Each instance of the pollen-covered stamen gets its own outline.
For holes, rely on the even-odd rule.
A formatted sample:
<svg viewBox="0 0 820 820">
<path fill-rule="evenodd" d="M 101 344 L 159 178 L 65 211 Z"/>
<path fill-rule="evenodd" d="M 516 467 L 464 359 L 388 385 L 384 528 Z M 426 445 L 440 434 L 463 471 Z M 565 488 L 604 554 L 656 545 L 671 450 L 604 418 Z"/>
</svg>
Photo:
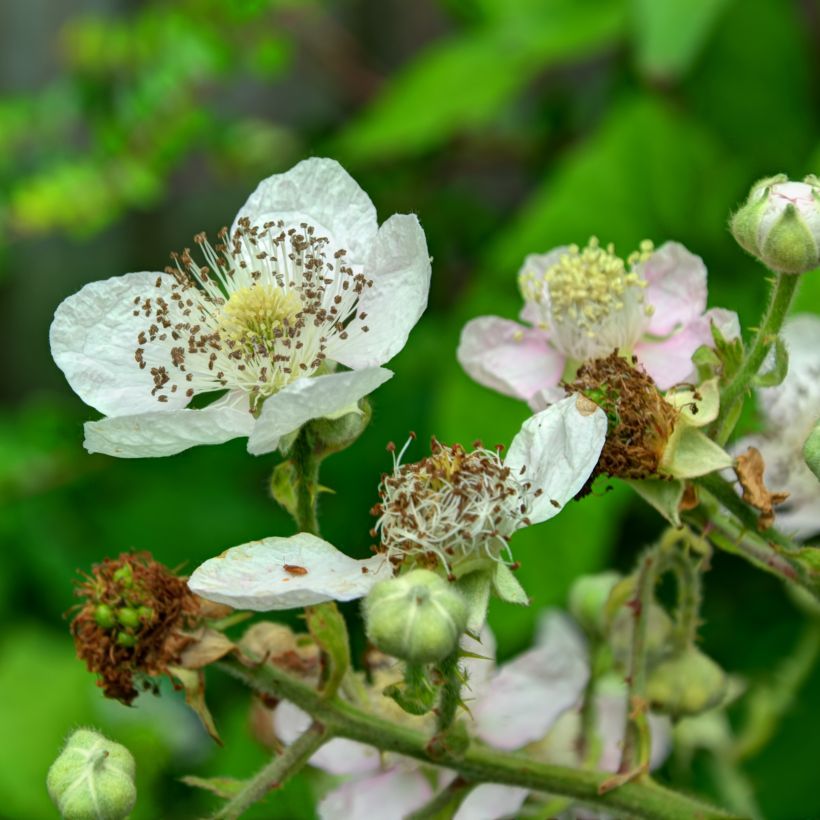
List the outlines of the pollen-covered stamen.
<svg viewBox="0 0 820 820">
<path fill-rule="evenodd" d="M 195 237 L 207 265 L 198 265 L 188 249 L 172 256 L 175 265 L 165 270 L 170 276 L 157 278 L 156 292 L 135 300 L 134 316 L 145 316 L 147 327 L 138 335 L 135 363 L 150 372 L 154 380 L 153 394 L 161 401 L 167 401 L 168 395 L 182 389 L 187 396 L 222 389 L 238 389 L 248 393 L 251 408 L 295 379 L 315 373 L 327 359 L 327 348 L 334 339 L 346 339 L 353 325 L 366 333 L 366 314 L 357 310 L 362 292 L 373 284 L 360 270 L 346 263 L 346 252 L 307 223 L 289 227 L 282 220 L 255 226 L 243 218 L 230 236 L 224 228 L 215 247 L 201 234 Z"/>
<path fill-rule="evenodd" d="M 524 475 L 515 475 L 502 463 L 498 451 L 478 449 L 468 453 L 459 445 L 447 446 L 433 439 L 431 456 L 417 463 L 402 465 L 395 459 L 393 473 L 383 477 L 379 490 L 381 501 L 372 512 L 379 517 L 373 532 L 380 535 L 382 550 L 395 565 L 408 560 L 419 565 L 433 565 L 441 562 L 449 571 L 466 558 L 509 559 L 508 541 L 513 532 L 527 523 L 529 486 Z"/>
<path fill-rule="evenodd" d="M 626 261 L 615 255 L 613 244 L 602 247 L 594 236 L 584 249 L 572 244 L 546 271 L 525 270 L 521 275 L 519 284 L 524 298 L 542 309 L 544 324 L 550 326 L 554 332 L 556 344 L 564 354 L 578 360 L 608 353 L 616 346 L 630 347 L 639 337 L 645 317 L 651 314 L 651 307 L 644 304 L 643 290 L 647 283 L 634 268 L 638 263 L 647 261 L 654 247 L 647 239 Z"/>
</svg>

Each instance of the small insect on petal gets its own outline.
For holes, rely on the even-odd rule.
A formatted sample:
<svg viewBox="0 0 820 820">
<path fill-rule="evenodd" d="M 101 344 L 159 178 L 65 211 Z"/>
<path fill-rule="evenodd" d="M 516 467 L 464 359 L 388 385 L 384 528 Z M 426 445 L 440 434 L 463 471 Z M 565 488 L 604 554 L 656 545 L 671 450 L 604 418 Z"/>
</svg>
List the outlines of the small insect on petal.
<svg viewBox="0 0 820 820">
<path fill-rule="evenodd" d="M 285 571 L 292 575 L 302 576 L 306 575 L 308 571 L 305 567 L 297 565 L 285 564 L 284 563 L 283 567 Z"/>
</svg>

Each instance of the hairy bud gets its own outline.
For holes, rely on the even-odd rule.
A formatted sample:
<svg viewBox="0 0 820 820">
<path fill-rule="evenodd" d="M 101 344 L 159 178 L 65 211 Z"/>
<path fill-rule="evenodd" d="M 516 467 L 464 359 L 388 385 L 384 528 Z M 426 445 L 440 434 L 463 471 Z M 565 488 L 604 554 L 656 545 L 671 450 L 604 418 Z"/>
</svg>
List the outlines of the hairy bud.
<svg viewBox="0 0 820 820">
<path fill-rule="evenodd" d="M 376 584 L 363 602 L 367 636 L 376 647 L 388 654 L 415 664 L 437 662 L 449 655 L 456 647 L 458 640 L 466 625 L 467 605 L 461 594 L 448 582 L 430 570 L 417 569 L 395 578 Z"/>
<path fill-rule="evenodd" d="M 606 615 L 605 610 L 607 602 L 614 587 L 621 579 L 620 573 L 608 571 L 596 574 L 580 576 L 572 585 L 569 594 L 569 609 L 574 618 L 579 622 L 586 632 L 593 634 L 604 634 L 606 627 Z"/>
<path fill-rule="evenodd" d="M 699 714 L 720 704 L 726 695 L 728 688 L 728 679 L 724 672 L 714 661 L 694 647 L 690 647 L 682 652 L 661 662 L 651 670 L 647 684 L 647 694 L 652 708 L 676 718 Z"/>
<path fill-rule="evenodd" d="M 47 776 L 47 787 L 50 796 L 65 820 L 121 820 L 130 814 L 136 801 L 135 770 L 135 760 L 127 748 L 106 738 L 93 730 L 79 729 L 70 736 L 62 752 L 52 765 Z"/>
<path fill-rule="evenodd" d="M 753 185 L 746 202 L 731 218 L 731 231 L 740 245 L 774 271 L 791 274 L 799 274 L 817 267 L 820 262 L 820 181 L 813 175 L 805 177 L 802 182 L 793 182 L 783 174 L 763 179 Z"/>
</svg>

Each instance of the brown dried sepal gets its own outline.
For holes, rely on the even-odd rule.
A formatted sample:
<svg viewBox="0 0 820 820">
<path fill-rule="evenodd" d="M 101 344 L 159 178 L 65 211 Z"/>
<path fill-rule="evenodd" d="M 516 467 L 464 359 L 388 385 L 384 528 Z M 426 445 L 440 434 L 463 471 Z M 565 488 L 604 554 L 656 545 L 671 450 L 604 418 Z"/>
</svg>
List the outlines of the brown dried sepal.
<svg viewBox="0 0 820 820">
<path fill-rule="evenodd" d="M 202 620 L 201 600 L 188 589 L 185 579 L 176 576 L 146 552 L 123 553 L 116 559 L 107 559 L 93 567 L 91 575 L 86 575 L 75 591 L 84 601 L 71 624 L 77 655 L 98 678 L 97 682 L 107 696 L 130 705 L 139 693 L 135 681 L 145 689 L 156 688 L 150 678 L 168 673 L 168 667 L 179 663 L 181 654 L 197 637 L 188 631 L 195 630 Z M 141 607 L 150 610 L 135 626 L 116 622 L 112 627 L 99 624 L 98 611 L 105 606 L 114 614 L 124 608 L 133 612 Z M 122 635 L 127 636 L 128 645 L 123 645 Z"/>
<path fill-rule="evenodd" d="M 757 526 L 760 531 L 766 530 L 773 525 L 775 517 L 774 507 L 784 502 L 790 495 L 786 492 L 771 492 L 766 488 L 764 480 L 765 464 L 760 451 L 754 447 L 749 447 L 745 453 L 738 456 L 736 460 L 735 471 L 743 490 L 742 499 L 760 512 Z"/>
<path fill-rule="evenodd" d="M 320 678 L 321 668 L 320 652 L 319 648 L 308 635 L 298 635 L 284 625 L 263 620 L 249 627 L 238 644 L 238 649 L 249 663 L 269 663 L 299 677 L 317 686 Z"/>
<path fill-rule="evenodd" d="M 637 479 L 656 475 L 667 443 L 677 419 L 677 410 L 666 402 L 654 382 L 633 357 L 631 363 L 615 351 L 607 357 L 590 361 L 581 366 L 574 382 L 564 385 L 567 394 L 580 394 L 593 401 L 604 410 L 608 419 L 607 437 L 597 465 L 588 482 L 587 488 L 598 475 Z"/>
</svg>

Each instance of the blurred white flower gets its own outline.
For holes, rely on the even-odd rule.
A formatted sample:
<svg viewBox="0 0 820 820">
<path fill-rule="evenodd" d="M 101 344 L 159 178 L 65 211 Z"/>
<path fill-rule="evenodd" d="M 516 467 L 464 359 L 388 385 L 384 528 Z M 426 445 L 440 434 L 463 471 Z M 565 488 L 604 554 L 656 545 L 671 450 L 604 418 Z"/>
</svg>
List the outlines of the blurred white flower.
<svg viewBox="0 0 820 820">
<path fill-rule="evenodd" d="M 337 162 L 327 159 L 310 159 L 263 181 L 239 212 L 230 231 L 223 230 L 215 247 L 199 234 L 199 259 L 186 249 L 165 272 L 131 273 L 87 285 L 59 305 L 50 332 L 52 356 L 80 397 L 107 417 L 85 425 L 86 449 L 120 457 L 167 456 L 198 444 L 217 443 L 247 435 L 249 452 L 259 454 L 275 449 L 279 440 L 313 418 L 339 416 L 393 375 L 381 366 L 400 350 L 426 306 L 431 266 L 423 231 L 415 215 L 394 215 L 379 228 L 371 199 Z M 202 409 L 186 408 L 194 395 L 225 393 Z"/>
<path fill-rule="evenodd" d="M 775 387 L 757 389 L 756 393 L 764 425 L 764 433 L 746 437 L 735 443 L 734 451 L 737 455 L 752 445 L 760 451 L 765 464 L 764 480 L 769 490 L 789 492 L 787 500 L 776 507 L 776 524 L 784 531 L 804 540 L 820 532 L 820 482 L 804 461 L 803 446 L 820 417 L 820 317 L 810 314 L 798 314 L 786 320 L 782 333 L 789 355 L 788 372 L 783 382 Z"/>
<path fill-rule="evenodd" d="M 528 256 L 518 276 L 525 301 L 521 316 L 530 326 L 493 316 L 474 318 L 464 327 L 457 355 L 466 372 L 479 383 L 505 394 L 528 401 L 535 411 L 565 395 L 559 385 L 570 368 L 569 378 L 582 362 L 607 356 L 617 348 L 624 355 L 634 354 L 662 391 L 692 378 L 695 369 L 690 358 L 698 347 L 713 344 L 710 324 L 714 323 L 727 339 L 740 336 L 737 314 L 723 309 L 706 310 L 707 276 L 704 262 L 679 243 L 669 242 L 653 252 L 648 242 L 625 262 L 614 254 L 612 246 L 602 249 L 594 238 L 586 248 L 560 247 L 545 254 Z"/>
<path fill-rule="evenodd" d="M 382 498 L 382 552 L 367 560 L 353 560 L 317 536 L 301 533 L 289 538 L 269 538 L 232 548 L 200 565 L 189 578 L 189 587 L 202 597 L 240 609 L 269 610 L 300 607 L 332 599 L 344 601 L 364 596 L 377 581 L 389 578 L 404 556 L 430 555 L 440 558 L 447 568 L 455 558 L 472 550 L 478 558 L 497 556 L 515 529 L 552 518 L 583 486 L 598 460 L 606 436 L 607 420 L 602 410 L 582 397 L 569 397 L 528 419 L 513 440 L 502 465 L 496 453 L 463 454 L 447 463 L 450 477 L 438 476 L 422 498 L 402 489 L 405 479 L 412 485 L 419 476 L 419 470 L 409 470 L 410 479 L 403 477 L 398 463 L 394 476 L 399 485 Z M 400 516 L 398 504 L 414 503 L 413 522 Z M 482 467 L 490 471 L 487 482 L 476 471 Z"/>
</svg>

